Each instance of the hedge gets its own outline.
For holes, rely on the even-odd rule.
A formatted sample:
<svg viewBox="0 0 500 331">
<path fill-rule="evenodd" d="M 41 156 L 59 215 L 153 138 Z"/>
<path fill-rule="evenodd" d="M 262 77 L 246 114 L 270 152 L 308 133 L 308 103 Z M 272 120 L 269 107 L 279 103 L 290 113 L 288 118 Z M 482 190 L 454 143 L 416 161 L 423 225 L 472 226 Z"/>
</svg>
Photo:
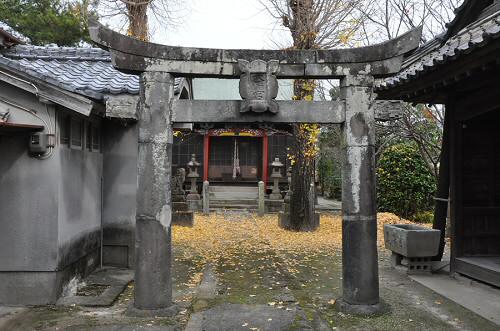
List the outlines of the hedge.
<svg viewBox="0 0 500 331">
<path fill-rule="evenodd" d="M 385 150 L 379 161 L 377 171 L 377 199 L 379 211 L 391 212 L 405 218 L 409 218 L 418 213 L 431 210 L 433 205 L 433 198 L 436 188 L 435 178 L 429 171 L 416 146 L 411 143 L 403 143 L 394 145 Z"/>
</svg>

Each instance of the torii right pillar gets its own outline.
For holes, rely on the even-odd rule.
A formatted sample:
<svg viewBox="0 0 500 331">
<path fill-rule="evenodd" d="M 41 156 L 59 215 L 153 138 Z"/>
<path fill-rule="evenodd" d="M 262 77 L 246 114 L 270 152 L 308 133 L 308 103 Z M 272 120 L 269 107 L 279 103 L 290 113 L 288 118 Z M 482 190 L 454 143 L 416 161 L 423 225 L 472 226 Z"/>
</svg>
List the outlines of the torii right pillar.
<svg viewBox="0 0 500 331">
<path fill-rule="evenodd" d="M 375 149 L 375 111 L 372 106 L 374 77 L 368 75 L 348 75 L 341 80 L 340 93 L 341 97 L 345 102 L 345 121 L 343 125 L 344 154 L 342 172 L 342 233 L 343 297 L 337 301 L 338 308 L 344 312 L 361 315 L 371 315 L 379 313 L 382 309 L 379 294 L 376 206 Z"/>
</svg>

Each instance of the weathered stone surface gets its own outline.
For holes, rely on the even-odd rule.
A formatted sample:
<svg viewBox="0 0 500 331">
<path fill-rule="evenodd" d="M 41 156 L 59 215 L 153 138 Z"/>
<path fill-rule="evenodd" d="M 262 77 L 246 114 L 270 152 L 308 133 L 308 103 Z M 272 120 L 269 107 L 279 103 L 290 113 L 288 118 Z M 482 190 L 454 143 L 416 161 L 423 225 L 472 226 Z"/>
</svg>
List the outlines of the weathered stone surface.
<svg viewBox="0 0 500 331">
<path fill-rule="evenodd" d="M 187 211 L 189 210 L 186 202 L 184 201 L 173 201 L 172 203 L 172 207 L 173 211 Z"/>
<path fill-rule="evenodd" d="M 178 202 L 185 201 L 185 192 L 183 188 L 183 186 L 186 177 L 184 168 L 178 168 L 176 174 L 172 178 L 171 190 L 172 194 L 172 198 L 173 202 L 180 201 Z"/>
<path fill-rule="evenodd" d="M 263 216 L 265 213 L 265 185 L 263 181 L 259 181 L 258 186 L 258 214 L 259 216 Z"/>
<path fill-rule="evenodd" d="M 123 95 L 119 96 L 109 96 L 106 100 L 106 117 L 111 118 L 115 118 L 129 120 L 137 120 L 137 107 L 139 99 L 137 96 Z"/>
<path fill-rule="evenodd" d="M 333 77 L 342 77 L 348 75 L 367 74 L 371 74 L 378 77 L 388 76 L 399 71 L 403 61 L 403 56 L 398 56 L 388 59 L 377 61 L 360 63 L 332 64 L 305 64 L 305 77 L 319 79 Z"/>
<path fill-rule="evenodd" d="M 430 229 L 419 226 L 408 224 L 386 224 L 384 227 L 384 233 L 385 247 L 390 250 L 405 257 L 432 257 L 436 255 L 439 248 L 440 230 Z"/>
<path fill-rule="evenodd" d="M 187 226 L 192 227 L 194 224 L 194 214 L 192 211 L 188 210 L 186 211 L 174 211 L 173 214 L 173 224 L 180 226 Z M 189 209 L 189 208 L 186 203 L 184 208 Z"/>
<path fill-rule="evenodd" d="M 158 220 L 144 217 L 138 217 L 136 221 L 136 261 L 135 284 L 135 293 L 134 308 L 142 310 L 156 310 L 170 307 L 172 303 L 171 260 L 171 235 L 170 226 L 166 229 Z"/>
<path fill-rule="evenodd" d="M 209 183 L 208 181 L 204 181 L 203 185 L 203 189 L 202 193 L 203 197 L 203 214 L 208 215 L 210 211 L 210 204 L 209 187 Z"/>
<path fill-rule="evenodd" d="M 187 206 L 188 204 L 188 209 L 193 212 L 198 211 L 202 209 L 202 200 L 200 195 L 198 193 L 197 197 L 198 198 L 194 197 L 191 198 L 186 200 Z"/>
<path fill-rule="evenodd" d="M 344 103 L 333 101 L 324 102 L 318 101 L 313 102 L 305 101 L 276 101 L 279 105 L 280 111 L 276 114 L 268 113 L 270 112 L 257 114 L 248 112 L 246 113 L 240 113 L 243 101 L 239 100 L 224 101 L 214 100 L 172 100 L 172 107 L 173 111 L 172 118 L 172 123 L 263 123 L 308 123 L 331 124 L 339 124 L 344 122 Z"/>
<path fill-rule="evenodd" d="M 270 200 L 281 200 L 283 199 L 279 186 L 279 180 L 282 178 L 281 169 L 284 168 L 284 164 L 280 162 L 279 158 L 275 158 L 271 165 L 272 169 L 271 178 L 273 181 L 273 185 L 272 192 L 269 197 Z"/>
<path fill-rule="evenodd" d="M 139 310 L 160 310 L 169 308 L 172 304 L 171 269 L 171 227 L 172 217 L 171 194 L 171 148 L 173 139 L 169 103 L 173 93 L 174 81 L 171 75 L 164 73 L 144 73 L 141 77 L 141 87 L 140 104 L 138 117 L 139 121 L 138 186 L 136 228 L 136 255 L 135 292 L 134 309 Z"/>
<path fill-rule="evenodd" d="M 343 297 L 339 305 L 349 311 L 370 311 L 377 310 L 379 305 L 378 260 L 376 242 L 377 235 L 376 218 L 375 169 L 375 118 L 371 100 L 373 77 L 367 76 L 349 76 L 341 82 L 341 97 L 346 101 L 346 121 L 343 126 L 343 133 L 345 142 L 342 175 L 342 201 L 343 219 L 342 228 L 343 248 L 342 252 L 343 270 Z"/>
<path fill-rule="evenodd" d="M 279 61 L 273 60 L 267 62 L 260 60 L 255 60 L 251 62 L 242 59 L 238 60 L 239 68 L 242 73 L 240 78 L 239 89 L 240 95 L 243 100 L 240 110 L 241 113 L 250 112 L 261 113 L 269 111 L 274 114 L 278 112 L 279 108 L 278 103 L 274 100 L 278 94 L 278 82 L 276 77 L 276 73 L 279 67 Z"/>
<path fill-rule="evenodd" d="M 133 271 L 129 269 L 122 269 L 106 267 L 93 273 L 88 277 L 85 278 L 83 282 L 86 286 L 90 286 L 101 285 L 108 286 L 103 292 L 98 295 L 73 295 L 62 297 L 57 301 L 57 305 L 72 306 L 77 305 L 81 306 L 102 307 L 107 307 L 111 306 L 126 287 L 133 279 Z"/>
<path fill-rule="evenodd" d="M 249 305 L 223 304 L 202 312 L 192 314 L 190 319 L 186 328 L 187 331 L 203 331 L 238 330 L 248 330 L 251 328 L 270 331 L 279 330 L 287 330 L 291 328 L 293 323 L 298 316 L 297 310 L 293 308 L 289 310 L 275 308 L 264 305 Z"/>
<path fill-rule="evenodd" d="M 192 154 L 192 158 L 187 165 L 189 172 L 187 176 L 190 181 L 190 188 L 189 193 L 186 198 L 189 208 L 189 210 L 193 211 L 197 211 L 202 208 L 202 204 L 201 197 L 198 193 L 197 186 L 197 179 L 200 177 L 198 173 L 198 168 L 200 165 L 200 163 L 196 161 L 195 154 Z"/>
<path fill-rule="evenodd" d="M 266 198 L 265 203 L 265 212 L 268 213 L 277 213 L 282 211 L 283 209 L 283 204 L 284 204 L 283 200 L 267 200 Z"/>
<path fill-rule="evenodd" d="M 205 267 L 203 272 L 203 276 L 201 282 L 198 287 L 196 295 L 196 299 L 201 300 L 211 300 L 215 298 L 217 294 L 217 277 L 215 271 L 215 267 L 210 264 Z"/>
<path fill-rule="evenodd" d="M 190 211 L 190 207 L 186 201 L 185 192 L 183 188 L 183 184 L 185 181 L 185 168 L 178 168 L 175 176 L 172 177 L 172 184 L 171 188 L 172 192 L 172 223 L 176 225 L 185 226 L 194 226 L 194 215 L 192 211 Z"/>
<path fill-rule="evenodd" d="M 307 70 L 301 70 L 301 65 L 310 64 L 325 64 L 325 68 L 329 68 L 331 64 L 345 64 L 359 67 L 356 71 L 383 76 L 399 71 L 402 61 L 397 61 L 393 64 L 376 66 L 371 64 L 393 58 L 397 58 L 418 47 L 422 29 L 417 28 L 397 38 L 378 45 L 350 49 L 316 50 L 233 50 L 178 47 L 154 44 L 145 42 L 119 34 L 95 22 L 91 22 L 89 30 L 93 41 L 111 50 L 113 64 L 120 69 L 132 71 L 158 71 L 187 74 L 193 76 L 232 77 L 237 78 L 241 73 L 238 66 L 238 60 L 243 59 L 248 61 L 259 60 L 265 61 L 276 60 L 280 62 L 281 71 L 287 74 L 286 78 L 300 77 L 305 78 Z M 325 73 L 324 78 L 338 78 L 354 73 L 336 69 L 329 74 L 327 70 L 315 69 L 317 73 Z M 381 67 L 380 73 L 373 70 L 377 67 Z M 285 78 L 278 72 L 278 78 Z"/>
</svg>

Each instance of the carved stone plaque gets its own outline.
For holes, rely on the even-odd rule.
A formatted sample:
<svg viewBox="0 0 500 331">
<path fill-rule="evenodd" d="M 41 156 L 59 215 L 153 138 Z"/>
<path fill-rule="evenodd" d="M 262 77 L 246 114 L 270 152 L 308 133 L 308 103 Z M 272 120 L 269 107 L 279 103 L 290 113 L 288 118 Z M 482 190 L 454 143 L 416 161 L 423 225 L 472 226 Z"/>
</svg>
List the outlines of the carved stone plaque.
<svg viewBox="0 0 500 331">
<path fill-rule="evenodd" d="M 279 109 L 278 103 L 274 100 L 277 96 L 278 90 L 278 83 L 276 73 L 279 67 L 279 61 L 273 60 L 268 62 L 261 60 L 256 60 L 251 62 L 244 60 L 238 60 L 239 67 L 242 73 L 240 79 L 239 88 L 240 94 L 243 100 L 240 112 L 252 112 L 261 113 L 269 111 L 272 113 L 277 113 Z"/>
</svg>

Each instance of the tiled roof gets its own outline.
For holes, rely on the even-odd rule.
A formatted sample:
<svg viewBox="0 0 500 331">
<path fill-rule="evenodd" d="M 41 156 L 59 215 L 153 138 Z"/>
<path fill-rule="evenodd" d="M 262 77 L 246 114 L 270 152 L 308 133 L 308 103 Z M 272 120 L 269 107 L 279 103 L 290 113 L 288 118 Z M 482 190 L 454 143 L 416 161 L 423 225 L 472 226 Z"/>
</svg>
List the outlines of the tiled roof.
<svg viewBox="0 0 500 331">
<path fill-rule="evenodd" d="M 99 48 L 60 47 L 54 46 L 34 46 L 26 45 L 12 48 L 2 53 L 12 59 L 34 59 L 57 60 L 63 60 L 70 61 L 68 60 L 83 61 L 99 61 L 110 62 L 111 60 L 109 52 Z"/>
<path fill-rule="evenodd" d="M 0 60 L 1 64 L 20 71 L 69 91 L 81 94 L 96 99 L 102 99 L 105 94 L 139 94 L 139 76 L 125 74 L 114 69 L 108 52 L 97 48 L 47 47 L 18 45 L 1 53 Z"/>
<path fill-rule="evenodd" d="M 439 37 L 418 49 L 418 50 L 404 61 L 402 69 L 400 73 L 381 82 L 377 89 L 383 90 L 387 90 L 407 83 L 423 75 L 428 72 L 453 61 L 465 54 L 469 54 L 475 50 L 484 46 L 492 39 L 496 39 L 500 37 L 500 11 L 496 11 L 491 15 L 473 23 L 463 29 L 443 43 Z"/>
<path fill-rule="evenodd" d="M 13 29 L 7 24 L 5 22 L 1 21 L 0 22 L 0 34 L 9 39 L 14 43 L 17 44 L 29 43 L 30 39 Z"/>
<path fill-rule="evenodd" d="M 106 95 L 128 94 L 135 95 L 139 94 L 139 76 L 135 75 L 125 74 L 113 68 L 109 52 L 98 48 L 86 48 L 18 45 L 0 52 L 0 64 L 19 71 L 69 91 L 100 100 Z M 175 78 L 175 92 L 179 94 L 182 78 Z"/>
</svg>

